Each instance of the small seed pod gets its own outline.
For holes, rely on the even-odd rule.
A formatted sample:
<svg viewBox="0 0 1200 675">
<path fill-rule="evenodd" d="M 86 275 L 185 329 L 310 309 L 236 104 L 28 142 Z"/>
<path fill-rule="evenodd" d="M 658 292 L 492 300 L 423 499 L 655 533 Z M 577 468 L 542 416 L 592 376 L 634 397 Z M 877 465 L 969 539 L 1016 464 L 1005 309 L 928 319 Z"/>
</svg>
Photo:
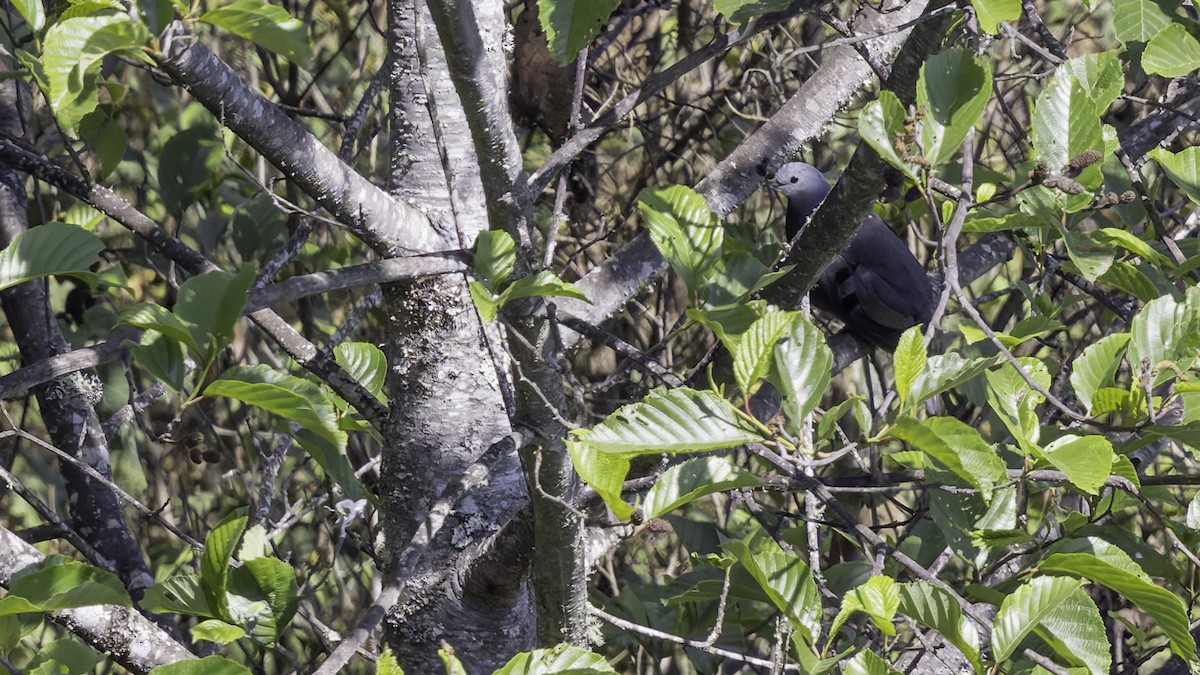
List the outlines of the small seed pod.
<svg viewBox="0 0 1200 675">
<path fill-rule="evenodd" d="M 1093 150 L 1089 150 L 1080 153 L 1072 158 L 1067 166 L 1063 167 L 1062 172 L 1066 175 L 1072 177 L 1076 176 L 1084 169 L 1101 160 L 1102 155 L 1099 151 Z"/>
</svg>

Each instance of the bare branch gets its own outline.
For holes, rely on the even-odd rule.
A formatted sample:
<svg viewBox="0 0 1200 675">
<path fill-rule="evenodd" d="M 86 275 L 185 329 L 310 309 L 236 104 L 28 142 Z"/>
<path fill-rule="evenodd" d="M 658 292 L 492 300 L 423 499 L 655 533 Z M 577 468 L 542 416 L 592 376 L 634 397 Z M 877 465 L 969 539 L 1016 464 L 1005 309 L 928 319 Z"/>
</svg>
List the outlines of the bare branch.
<svg viewBox="0 0 1200 675">
<path fill-rule="evenodd" d="M 177 22 L 167 28 L 161 40 L 161 67 L 179 84 L 184 87 L 225 125 L 260 153 L 298 187 L 337 218 L 343 225 L 383 256 L 390 257 L 403 252 L 426 252 L 441 249 L 442 241 L 425 216 L 415 209 L 396 201 L 349 166 L 305 129 L 250 87 L 227 65 L 196 39 L 183 23 Z"/>
</svg>

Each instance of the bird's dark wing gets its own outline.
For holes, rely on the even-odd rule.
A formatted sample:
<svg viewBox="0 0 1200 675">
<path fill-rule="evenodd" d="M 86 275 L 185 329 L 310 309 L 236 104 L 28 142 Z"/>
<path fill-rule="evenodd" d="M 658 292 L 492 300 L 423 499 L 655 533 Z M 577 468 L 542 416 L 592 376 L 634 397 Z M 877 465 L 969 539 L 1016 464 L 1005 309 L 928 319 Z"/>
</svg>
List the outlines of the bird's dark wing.
<svg viewBox="0 0 1200 675">
<path fill-rule="evenodd" d="M 866 218 L 847 250 L 823 272 L 814 297 L 814 303 L 839 317 L 853 333 L 881 347 L 894 349 L 902 331 L 914 325 L 929 321 L 932 311 L 932 290 L 925 272 L 904 243 L 879 219 L 872 215 Z"/>
</svg>

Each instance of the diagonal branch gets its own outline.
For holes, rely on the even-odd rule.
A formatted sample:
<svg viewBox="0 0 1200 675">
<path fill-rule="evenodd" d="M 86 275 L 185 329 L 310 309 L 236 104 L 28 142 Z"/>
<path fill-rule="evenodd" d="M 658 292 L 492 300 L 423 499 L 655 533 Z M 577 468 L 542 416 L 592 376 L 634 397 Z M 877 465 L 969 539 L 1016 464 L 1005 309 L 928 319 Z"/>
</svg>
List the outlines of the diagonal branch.
<svg viewBox="0 0 1200 675">
<path fill-rule="evenodd" d="M 771 168 L 779 166 L 799 148 L 816 140 L 832 120 L 873 77 L 873 70 L 852 44 L 845 44 L 832 50 L 819 69 L 773 117 L 722 161 L 696 187 L 717 215 L 724 217 L 759 187 Z M 598 324 L 617 311 L 643 288 L 666 270 L 666 263 L 646 234 L 641 233 L 621 251 L 584 276 L 577 284 L 593 304 L 567 299 L 559 301 L 559 309 L 591 324 Z M 880 36 L 862 42 L 875 61 L 890 61 L 904 43 L 913 22 L 922 20 L 926 2 L 915 0 L 898 10 L 884 14 L 864 9 L 868 17 L 859 29 L 862 34 Z M 565 346 L 570 347 L 579 341 L 579 334 L 567 331 L 563 336 Z"/>
<path fill-rule="evenodd" d="M 155 667 L 195 658 L 191 652 L 148 619 L 132 608 L 112 605 L 97 605 L 48 613 L 49 618 L 72 632 L 86 643 L 106 652 L 117 662 L 134 672 L 148 672 Z M 46 556 L 7 529 L 0 527 L 0 585 L 7 586 L 15 574 L 44 560 Z"/>
<path fill-rule="evenodd" d="M 161 40 L 161 65 L 174 81 L 185 88 L 224 124 L 263 156 L 297 186 L 337 218 L 345 228 L 359 237 L 382 256 L 393 257 L 401 253 L 437 251 L 443 242 L 424 215 L 417 210 L 394 200 L 384 191 L 339 159 L 336 153 L 323 145 L 316 137 L 249 86 L 225 63 L 195 39 L 195 35 L 179 21 L 167 28 Z"/>
<path fill-rule="evenodd" d="M 8 164 L 61 189 L 87 203 L 149 242 L 192 275 L 219 270 L 218 266 L 160 228 L 154 221 L 107 188 L 88 181 L 54 164 L 48 159 L 22 148 L 12 141 L 0 138 L 0 164 Z M 377 399 L 330 357 L 319 350 L 273 310 L 261 309 L 251 313 L 250 318 L 303 367 L 319 377 L 344 399 L 358 409 L 375 428 L 382 429 L 388 414 L 386 408 Z"/>
</svg>

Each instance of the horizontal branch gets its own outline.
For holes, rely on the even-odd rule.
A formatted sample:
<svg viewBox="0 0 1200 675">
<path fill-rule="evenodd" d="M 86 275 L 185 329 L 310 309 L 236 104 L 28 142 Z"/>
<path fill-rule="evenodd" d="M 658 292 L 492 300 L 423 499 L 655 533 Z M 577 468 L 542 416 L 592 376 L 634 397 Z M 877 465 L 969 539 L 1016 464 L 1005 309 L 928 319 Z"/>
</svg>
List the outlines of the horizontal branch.
<svg viewBox="0 0 1200 675">
<path fill-rule="evenodd" d="M 290 303 L 305 297 L 350 288 L 466 271 L 468 266 L 461 251 L 442 254 L 393 259 L 292 277 L 271 285 L 251 294 L 243 313 L 250 315 L 270 307 Z M 127 353 L 126 340 L 136 342 L 140 337 L 142 330 L 125 325 L 113 329 L 104 341 L 32 363 L 0 377 L 0 400 L 19 398 L 34 387 L 65 375 L 119 360 Z"/>
<path fill-rule="evenodd" d="M 246 307 L 247 314 L 263 308 L 290 303 L 305 297 L 358 287 L 468 271 L 465 252 L 455 251 L 445 253 L 396 258 L 290 277 L 265 287 L 251 294 Z"/>
</svg>

